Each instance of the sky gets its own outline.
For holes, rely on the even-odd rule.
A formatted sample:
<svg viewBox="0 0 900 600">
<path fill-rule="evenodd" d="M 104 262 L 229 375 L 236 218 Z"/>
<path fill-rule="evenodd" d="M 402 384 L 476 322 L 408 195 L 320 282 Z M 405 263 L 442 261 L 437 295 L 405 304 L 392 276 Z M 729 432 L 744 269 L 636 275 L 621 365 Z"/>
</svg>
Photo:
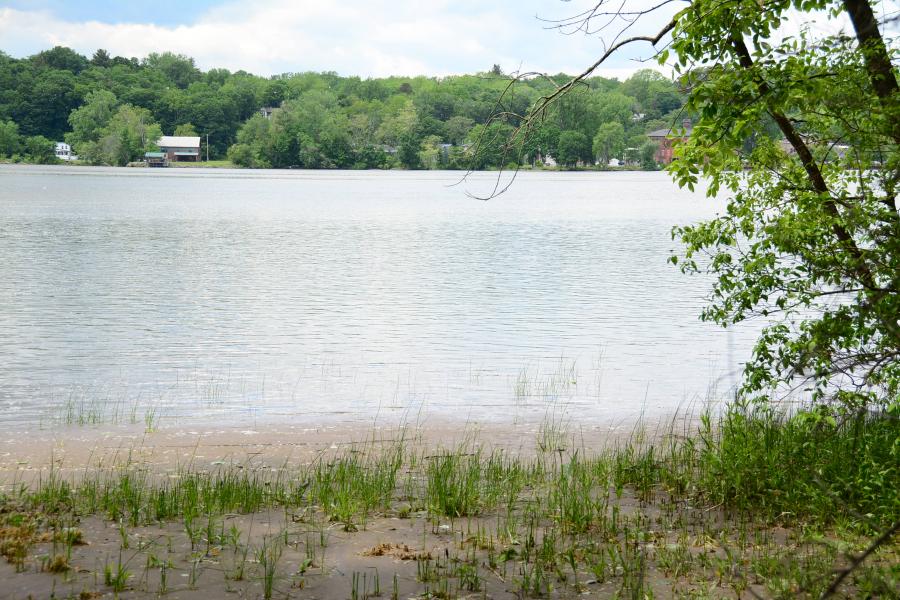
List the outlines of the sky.
<svg viewBox="0 0 900 600">
<path fill-rule="evenodd" d="M 61 44 L 90 57 L 97 48 L 104 48 L 112 55 L 141 58 L 150 53 L 170 51 L 193 57 L 200 69 L 221 68 L 246 71 L 265 76 L 289 72 L 330 71 L 364 77 L 399 75 L 441 76 L 485 71 L 498 64 L 507 72 L 577 73 L 583 70 L 603 52 L 603 40 L 578 32 L 567 36 L 546 21 L 573 16 L 594 5 L 597 0 L 253 0 L 158 0 L 137 2 L 128 0 L 0 0 L 0 50 L 12 56 L 24 57 Z M 596 74 L 624 79 L 638 69 L 657 66 L 655 62 L 640 62 L 653 54 L 649 44 L 643 44 L 605 64 Z M 668 20 L 664 16 L 646 24 L 646 34 Z"/>
</svg>

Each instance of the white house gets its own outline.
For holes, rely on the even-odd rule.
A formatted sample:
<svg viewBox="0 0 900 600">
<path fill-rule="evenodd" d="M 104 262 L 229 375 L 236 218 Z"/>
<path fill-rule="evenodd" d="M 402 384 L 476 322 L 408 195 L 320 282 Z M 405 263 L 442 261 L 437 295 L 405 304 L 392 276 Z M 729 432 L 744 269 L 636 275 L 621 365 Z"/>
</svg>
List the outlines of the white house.
<svg viewBox="0 0 900 600">
<path fill-rule="evenodd" d="M 55 142 L 55 154 L 57 159 L 65 161 L 71 161 L 78 160 L 78 156 L 73 154 L 72 150 L 70 145 L 64 142 Z"/>
<path fill-rule="evenodd" d="M 200 159 L 200 137 L 186 136 L 162 136 L 157 142 L 161 152 L 165 154 L 169 162 L 187 161 L 198 162 Z"/>
</svg>

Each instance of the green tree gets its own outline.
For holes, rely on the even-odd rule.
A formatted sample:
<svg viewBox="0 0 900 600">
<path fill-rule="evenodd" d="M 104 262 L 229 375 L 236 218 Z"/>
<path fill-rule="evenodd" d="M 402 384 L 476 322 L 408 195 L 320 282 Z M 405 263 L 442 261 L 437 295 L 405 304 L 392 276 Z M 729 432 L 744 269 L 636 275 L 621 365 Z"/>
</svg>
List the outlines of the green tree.
<svg viewBox="0 0 900 600">
<path fill-rule="evenodd" d="M 67 118 L 72 109 L 80 103 L 80 97 L 77 87 L 77 79 L 75 74 L 68 70 L 43 69 L 35 75 L 32 86 L 27 91 L 28 96 L 22 98 L 16 121 L 25 135 L 40 134 L 55 139 L 62 139 L 67 127 Z"/>
<path fill-rule="evenodd" d="M 168 89 L 161 100 L 162 107 L 160 123 L 165 132 L 174 131 L 179 125 L 189 123 L 197 130 L 209 135 L 211 156 L 219 156 L 225 153 L 228 145 L 234 141 L 235 134 L 240 122 L 235 103 L 214 84 L 201 81 L 190 84 L 186 90 L 175 88 Z"/>
<path fill-rule="evenodd" d="M 43 136 L 32 136 L 26 138 L 24 142 L 24 150 L 29 162 L 37 164 L 51 164 L 57 162 L 54 142 Z"/>
<path fill-rule="evenodd" d="M 77 75 L 89 66 L 89 62 L 85 57 L 67 47 L 57 46 L 52 49 L 44 51 L 32 57 L 32 61 L 37 65 L 55 70 L 62 70 L 69 71 Z"/>
<path fill-rule="evenodd" d="M 538 160 L 542 160 L 549 156 L 555 157 L 561 132 L 555 123 L 547 123 L 542 126 L 536 131 L 530 132 L 529 135 L 522 136 L 522 150 L 524 160 L 529 161 L 533 166 Z"/>
<path fill-rule="evenodd" d="M 458 115 L 450 118 L 445 125 L 446 137 L 447 142 L 455 145 L 459 145 L 463 143 L 472 127 L 476 123 L 471 119 L 467 117 Z"/>
<path fill-rule="evenodd" d="M 656 160 L 656 154 L 658 146 L 655 142 L 646 141 L 640 147 L 639 156 L 641 168 L 644 170 L 653 171 L 659 169 L 659 165 Z"/>
<path fill-rule="evenodd" d="M 567 130 L 560 133 L 558 143 L 556 159 L 559 164 L 572 167 L 577 165 L 580 161 L 590 161 L 591 155 L 591 146 L 587 136 L 579 131 Z"/>
<path fill-rule="evenodd" d="M 626 164 L 631 165 L 637 165 L 641 163 L 641 145 L 630 145 L 625 148 L 624 155 L 625 160 Z"/>
<path fill-rule="evenodd" d="M 190 123 L 186 123 L 177 126 L 174 131 L 173 136 L 195 137 L 199 136 L 194 126 Z"/>
<path fill-rule="evenodd" d="M 612 119 L 608 115 L 602 100 L 603 94 L 595 94 L 587 86 L 577 88 L 560 100 L 554 111 L 556 114 L 555 123 L 561 131 L 578 131 L 588 138 L 591 138 L 602 123 Z"/>
<path fill-rule="evenodd" d="M 596 65 L 627 44 L 664 41 L 660 61 L 673 57 L 687 98 L 686 111 L 697 116 L 690 138 L 675 145 L 676 160 L 668 167 L 677 183 L 693 189 L 703 177 L 707 195 L 727 197 L 727 209 L 714 219 L 674 230 L 685 251 L 672 259 L 687 273 L 709 272 L 715 276 L 711 302 L 701 317 L 725 326 L 760 317 L 769 320 L 745 369 L 743 396 L 764 400 L 778 387 L 807 387 L 817 399 L 831 399 L 848 408 L 897 402 L 900 391 L 900 228 L 897 195 L 900 178 L 900 88 L 892 58 L 896 56 L 881 36 L 885 26 L 868 0 L 776 0 L 772 2 L 692 0 L 662 29 L 639 33 L 634 22 L 628 24 L 630 37 L 612 45 Z M 826 16 L 846 18 L 852 35 L 823 33 L 804 25 Z M 655 18 L 654 11 L 668 9 L 666 2 L 633 16 Z M 767 135 L 771 121 L 777 125 L 784 143 Z M 538 106 L 533 114 L 542 116 L 546 107 Z"/>
<path fill-rule="evenodd" d="M 640 111 L 649 119 L 659 118 L 680 107 L 683 103 L 674 83 L 658 72 L 651 69 L 642 69 L 633 75 L 621 85 L 621 92 L 634 99 Z"/>
<path fill-rule="evenodd" d="M 632 119 L 634 100 L 627 96 L 617 92 L 608 92 L 600 95 L 597 100 L 598 106 L 598 118 L 600 123 L 605 123 L 616 122 L 624 126 L 630 124 Z"/>
<path fill-rule="evenodd" d="M 192 83 L 200 80 L 201 75 L 199 70 L 196 67 L 193 58 L 170 52 L 152 53 L 146 57 L 143 64 L 150 69 L 159 71 L 169 80 L 180 88 L 186 88 Z"/>
<path fill-rule="evenodd" d="M 466 169 L 479 170 L 489 168 L 504 167 L 511 162 L 516 162 L 518 158 L 515 154 L 516 147 L 509 142 L 514 129 L 509 125 L 496 120 L 487 125 L 476 125 L 472 129 L 467 140 L 468 150 L 462 163 Z"/>
<path fill-rule="evenodd" d="M 20 138 L 17 124 L 11 121 L 0 121 L 0 157 L 8 157 L 18 152 L 20 148 Z"/>
<path fill-rule="evenodd" d="M 680 58 L 699 63 L 715 57 L 714 67 L 701 78 L 687 72 L 688 109 L 701 115 L 688 142 L 680 147 L 671 171 L 681 185 L 692 186 L 700 175 L 709 179 L 709 196 L 726 189 L 730 199 L 727 213 L 713 221 L 676 230 L 686 246 L 682 268 L 688 273 L 706 269 L 696 256 L 710 254 L 717 279 L 713 294 L 716 300 L 704 313 L 704 318 L 726 325 L 759 315 L 780 317 L 763 331 L 746 371 L 744 392 L 763 395 L 776 384 L 806 381 L 818 398 L 831 397 L 854 402 L 896 400 L 900 387 L 900 226 L 895 193 L 900 176 L 900 87 L 875 16 L 867 0 L 768 3 L 763 5 L 743 2 L 726 10 L 707 1 L 692 3 L 676 27 L 673 48 Z M 802 34 L 793 39 L 780 39 L 778 26 L 789 11 L 844 13 L 852 24 L 855 37 Z M 790 154 L 765 134 L 769 117 L 776 122 L 791 150 Z M 749 154 L 744 152 L 744 141 L 755 136 L 758 142 Z M 746 178 L 741 169 L 746 163 L 752 169 Z M 704 10 L 703 26 L 693 23 Z M 835 146 L 844 145 L 849 151 L 837 152 Z"/>
<path fill-rule="evenodd" d="M 621 123 L 617 122 L 610 122 L 601 125 L 593 139 L 593 152 L 595 157 L 603 164 L 608 164 L 611 158 L 620 156 L 624 149 L 625 135 L 625 130 Z"/>
<path fill-rule="evenodd" d="M 90 63 L 98 67 L 106 68 L 111 67 L 113 63 L 112 59 L 109 54 L 106 50 L 101 48 L 96 50 L 92 57 Z"/>
<path fill-rule="evenodd" d="M 113 93 L 106 90 L 98 90 L 88 94 L 83 105 L 72 111 L 67 119 L 72 130 L 65 135 L 66 141 L 71 145 L 76 153 L 84 153 L 88 151 L 86 146 L 97 141 L 101 136 L 103 131 L 115 113 L 118 102 L 116 97 Z"/>
<path fill-rule="evenodd" d="M 408 169 L 419 169 L 423 166 L 420 159 L 420 154 L 422 139 L 413 130 L 403 135 L 397 152 L 397 158 L 404 167 Z"/>
<path fill-rule="evenodd" d="M 258 114 L 246 121 L 237 134 L 237 143 L 231 146 L 227 152 L 228 159 L 238 166 L 257 168 L 266 168 L 272 166 L 270 161 L 271 153 L 272 133 L 272 122 Z"/>
<path fill-rule="evenodd" d="M 432 170 L 441 168 L 446 165 L 442 154 L 441 143 L 441 138 L 435 135 L 431 135 L 422 139 L 421 148 L 419 152 L 419 163 L 426 169 Z"/>
<path fill-rule="evenodd" d="M 229 147 L 227 153 L 227 157 L 234 165 L 244 167 L 257 167 L 259 163 L 258 155 L 250 145 L 243 143 L 237 143 Z"/>
<path fill-rule="evenodd" d="M 415 129 L 417 120 L 415 108 L 410 100 L 403 96 L 393 96 L 385 107 L 386 114 L 376 134 L 376 138 L 383 144 L 394 147 L 399 147 L 402 139 L 412 133 Z"/>
<path fill-rule="evenodd" d="M 371 145 L 368 145 L 356 151 L 356 161 L 352 168 L 365 169 L 383 169 L 390 167 L 390 159 L 386 152 L 382 149 Z"/>
<path fill-rule="evenodd" d="M 144 152 L 158 150 L 156 143 L 162 135 L 161 128 L 153 120 L 149 110 L 126 104 L 120 107 L 101 131 L 97 141 L 83 144 L 85 160 L 94 164 L 105 164 L 123 166 L 130 162 L 143 158 Z"/>
</svg>

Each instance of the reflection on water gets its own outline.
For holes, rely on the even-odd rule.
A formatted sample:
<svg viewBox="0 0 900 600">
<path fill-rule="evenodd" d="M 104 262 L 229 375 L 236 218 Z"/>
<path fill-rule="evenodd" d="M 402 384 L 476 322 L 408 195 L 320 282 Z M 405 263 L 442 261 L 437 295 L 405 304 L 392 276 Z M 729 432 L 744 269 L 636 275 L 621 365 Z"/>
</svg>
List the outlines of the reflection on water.
<svg viewBox="0 0 900 600">
<path fill-rule="evenodd" d="M 683 276 L 666 261 L 673 247 L 670 226 L 711 215 L 720 207 L 699 195 L 677 190 L 663 173 L 522 173 L 508 194 L 484 203 L 464 194 L 490 191 L 493 175 L 482 174 L 455 188 L 457 173 L 278 172 L 2 167 L 0 173 L 0 404 L 7 423 L 36 421 L 68 412 L 70 419 L 111 410 L 132 419 L 153 415 L 215 418 L 363 419 L 424 413 L 483 421 L 541 418 L 550 407 L 566 407 L 581 420 L 596 420 L 673 409 L 683 402 L 706 397 L 712 384 L 724 394 L 738 362 L 747 358 L 751 331 L 726 332 L 696 319 L 710 282 Z"/>
</svg>

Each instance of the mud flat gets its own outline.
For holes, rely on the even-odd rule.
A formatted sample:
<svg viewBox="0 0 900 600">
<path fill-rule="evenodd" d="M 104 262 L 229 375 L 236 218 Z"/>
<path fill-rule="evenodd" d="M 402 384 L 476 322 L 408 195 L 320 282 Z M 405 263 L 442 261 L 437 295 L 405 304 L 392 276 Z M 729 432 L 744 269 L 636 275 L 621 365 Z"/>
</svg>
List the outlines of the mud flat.
<svg viewBox="0 0 900 600">
<path fill-rule="evenodd" d="M 576 444 L 586 450 L 607 449 L 632 438 L 636 425 L 623 419 L 602 424 L 574 425 L 571 419 L 514 423 L 461 423 L 431 418 L 425 422 L 414 423 L 400 422 L 377 424 L 344 423 L 301 425 L 255 424 L 184 427 L 169 423 L 149 429 L 142 425 L 59 426 L 11 431 L 0 429 L 0 484 L 29 482 L 53 472 L 58 476 L 75 477 L 106 468 L 127 465 L 163 472 L 187 468 L 205 471 L 215 470 L 225 465 L 279 468 L 308 463 L 325 455 L 333 455 L 343 449 L 374 444 L 379 446 L 399 442 L 422 449 L 451 448 L 476 439 L 481 447 L 527 456 L 533 454 L 540 438 L 547 438 L 541 443 L 550 444 L 553 437 L 565 437 L 566 445 Z M 650 435 L 667 428 L 669 418 L 638 426 Z"/>
<path fill-rule="evenodd" d="M 890 510 L 854 521 L 864 501 L 847 496 L 831 507 L 803 504 L 794 487 L 802 473 L 787 478 L 782 489 L 763 489 L 733 454 L 736 435 L 743 435 L 743 455 L 753 457 L 755 424 L 726 420 L 675 421 L 650 427 L 615 425 L 585 433 L 570 422 L 546 422 L 537 426 L 453 426 L 452 422 L 419 426 L 217 429 L 65 428 L 5 435 L 3 446 L 3 489 L 0 502 L 0 598 L 351 598 L 611 598 L 816 597 L 869 543 Z M 896 597 L 900 560 L 897 545 L 888 539 L 839 587 L 843 596 Z M 873 437 L 893 435 L 890 421 L 853 434 Z M 828 447 L 809 460 L 828 460 Z M 840 432 L 827 439 L 842 444 Z"/>
</svg>

